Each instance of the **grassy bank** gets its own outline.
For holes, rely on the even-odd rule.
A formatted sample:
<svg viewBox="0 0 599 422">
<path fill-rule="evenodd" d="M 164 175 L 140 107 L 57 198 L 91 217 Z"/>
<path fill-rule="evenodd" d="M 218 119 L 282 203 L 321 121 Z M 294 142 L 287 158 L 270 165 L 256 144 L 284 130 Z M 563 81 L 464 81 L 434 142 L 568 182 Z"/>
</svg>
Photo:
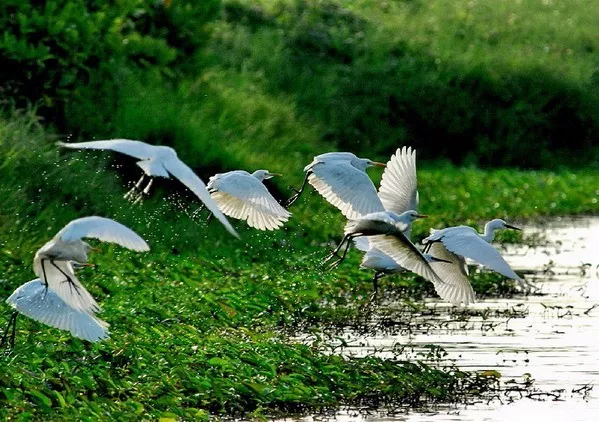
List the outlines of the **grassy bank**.
<svg viewBox="0 0 599 422">
<path fill-rule="evenodd" d="M 104 153 L 63 153 L 52 144 L 55 139 L 27 114 L 2 121 L 0 132 L 0 193 L 4 199 L 0 205 L 2 250 L 0 295 L 5 298 L 19 285 L 33 277 L 30 267 L 35 250 L 72 218 L 93 214 L 110 216 L 132 227 L 151 243 L 151 253 L 135 254 L 102 243 L 102 252 L 91 259 L 98 267 L 80 270 L 80 277 L 103 306 L 102 318 L 111 323 L 112 340 L 96 345 L 81 342 L 66 334 L 22 317 L 14 353 L 0 361 L 3 417 L 31 414 L 35 419 L 96 418 L 102 415 L 120 418 L 175 416 L 193 418 L 215 413 L 268 415 L 284 411 L 298 412 L 343 403 L 365 404 L 403 403 L 415 405 L 424 401 L 454 401 L 493 386 L 492 380 L 452 368 L 440 370 L 422 364 L 394 359 L 343 359 L 327 353 L 327 342 L 323 340 L 306 347 L 288 337 L 299 329 L 308 330 L 341 327 L 363 319 L 363 308 L 371 291 L 370 274 L 357 269 L 359 255 L 355 252 L 336 272 L 323 272 L 319 264 L 330 240 L 338 240 L 343 221 L 339 214 L 314 194 L 305 195 L 293 210 L 294 216 L 286 229 L 273 233 L 258 233 L 238 224 L 243 240 L 235 240 L 217 224 L 190 217 L 195 206 L 175 183 L 159 182 L 156 193 L 140 206 L 132 206 L 121 198 L 127 187 L 122 185 L 137 178 L 138 172 L 132 161 Z M 415 226 L 416 236 L 422 236 L 430 226 L 482 221 L 491 217 L 534 218 L 540 215 L 596 211 L 596 172 L 523 172 L 511 170 L 482 171 L 448 166 L 423 168 L 419 173 L 423 211 L 432 215 L 429 222 Z M 433 294 L 428 286 L 411 274 L 390 278 L 383 283 L 384 295 L 399 298 Z M 475 274 L 475 289 L 492 294 L 500 277 Z M 296 166 L 294 155 L 278 159 L 275 169 L 293 171 L 295 180 L 301 179 L 301 166 Z M 221 169 L 192 159 L 187 161 L 201 172 Z M 272 186 L 280 192 L 286 192 L 286 178 Z M 253 158 L 234 160 L 240 167 L 251 166 Z M 0 317 L 7 320 L 10 310 L 2 305 Z"/>
<path fill-rule="evenodd" d="M 360 256 L 354 250 L 335 272 L 324 272 L 319 263 L 340 236 L 344 219 L 315 193 L 308 193 L 291 209 L 293 217 L 283 230 L 263 234 L 236 223 L 243 240 L 234 240 L 217 222 L 191 215 L 199 205 L 177 182 L 158 180 L 152 197 L 135 207 L 121 197 L 141 172 L 132 159 L 107 152 L 58 151 L 55 140 L 84 140 L 120 137 L 173 146 L 204 180 L 218 171 L 265 168 L 285 175 L 267 183 L 280 200 L 291 195 L 288 186 L 302 183 L 302 167 L 320 152 L 345 149 L 382 162 L 402 144 L 418 149 L 421 210 L 431 217 L 414 225 L 414 239 L 421 239 L 431 228 L 459 224 L 480 225 L 494 217 L 522 224 L 543 216 L 599 212 L 597 62 L 595 29 L 599 11 L 588 1 L 477 2 L 444 0 L 399 2 L 279 0 L 275 1 L 215 0 L 202 2 L 204 8 L 188 7 L 193 1 L 128 0 L 91 7 L 83 0 L 51 0 L 47 8 L 29 1 L 26 10 L 7 3 L 0 14 L 2 65 L 0 69 L 0 198 L 0 297 L 7 297 L 17 286 L 33 278 L 31 263 L 36 250 L 70 220 L 87 215 L 108 216 L 130 226 L 149 242 L 152 252 L 138 255 L 106 244 L 91 259 L 98 267 L 82 269 L 79 276 L 104 308 L 100 316 L 111 324 L 112 339 L 97 346 L 71 338 L 70 334 L 21 318 L 15 351 L 0 361 L 0 418 L 59 420 L 207 418 L 211 415 L 257 417 L 350 404 L 370 406 L 460 401 L 496 386 L 494 379 L 452 368 L 439 369 L 397 356 L 390 359 L 340 357 L 323 334 L 307 346 L 296 339 L 297 333 L 335 333 L 348 325 L 367 324 L 371 273 L 357 269 Z M 430 284 L 410 274 L 384 279 L 381 293 L 418 309 L 418 299 L 434 295 Z M 475 273 L 472 281 L 479 296 L 505 294 L 509 288 L 497 274 Z M 0 320 L 7 319 L 12 310 L 0 303 Z M 514 232 L 500 234 L 500 240 L 518 240 Z M 372 168 L 369 173 L 378 184 L 381 172 Z M 14 112 L 15 106 L 30 107 L 32 112 Z M 503 166 L 542 169 L 525 172 Z"/>
</svg>

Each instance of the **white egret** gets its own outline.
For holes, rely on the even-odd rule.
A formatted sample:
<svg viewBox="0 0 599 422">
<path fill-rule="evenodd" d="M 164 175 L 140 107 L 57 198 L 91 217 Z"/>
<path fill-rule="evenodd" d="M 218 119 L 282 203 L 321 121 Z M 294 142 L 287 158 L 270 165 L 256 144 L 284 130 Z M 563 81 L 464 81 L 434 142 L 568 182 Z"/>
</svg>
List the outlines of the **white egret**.
<svg viewBox="0 0 599 422">
<path fill-rule="evenodd" d="M 414 220 L 427 217 L 413 210 L 409 210 L 399 215 L 389 212 L 372 213 L 356 219 L 350 219 L 346 225 L 344 239 L 325 261 L 325 262 L 337 255 L 338 259 L 329 266 L 334 268 L 344 259 L 350 244 L 354 238 L 362 236 L 369 236 L 372 246 L 381 250 L 389 255 L 389 248 L 385 245 L 393 243 L 393 255 L 390 255 L 399 265 L 435 283 L 444 283 L 433 270 L 424 256 L 410 241 L 403 232 Z M 341 256 L 337 254 L 344 244 L 346 244 L 345 250 Z M 384 245 L 384 248 L 379 245 Z"/>
<path fill-rule="evenodd" d="M 316 156 L 312 162 L 304 168 L 306 175 L 303 183 L 299 190 L 294 188 L 296 193 L 288 201 L 285 207 L 291 206 L 299 197 L 306 187 L 306 183 L 310 183 L 325 199 L 340 210 L 346 218 L 356 218 L 362 215 L 381 210 L 382 206 L 378 197 L 373 183 L 366 173 L 366 169 L 371 166 L 385 166 L 385 164 L 356 156 L 348 152 L 332 152 Z"/>
<path fill-rule="evenodd" d="M 70 306 L 75 309 L 88 312 L 97 309 L 98 305 L 90 294 L 76 278 L 69 260 L 82 265 L 87 265 L 87 253 L 94 249 L 81 238 L 95 238 L 99 240 L 118 244 L 129 249 L 140 252 L 149 250 L 147 243 L 133 231 L 125 226 L 111 219 L 94 216 L 76 219 L 72 221 L 59 231 L 55 237 L 40 248 L 35 254 L 33 268 L 36 275 L 46 284 L 47 288 L 52 290 Z"/>
<path fill-rule="evenodd" d="M 248 226 L 263 230 L 273 230 L 282 226 L 289 218 L 291 214 L 277 202 L 264 185 L 262 181 L 281 174 L 271 173 L 266 170 L 258 170 L 250 174 L 245 171 L 238 170 L 214 175 L 209 180 L 207 187 L 213 199 L 224 214 L 230 217 L 247 221 Z"/>
<path fill-rule="evenodd" d="M 480 235 L 476 230 L 468 226 L 459 226 L 451 227 L 439 230 L 432 230 L 432 234 L 423 240 L 425 247 L 425 252 L 429 252 L 429 250 L 435 242 L 441 242 L 447 250 L 461 257 L 469 258 L 509 278 L 518 281 L 524 288 L 529 289 L 530 285 L 517 275 L 496 249 L 489 243 L 493 241 L 495 235 L 495 231 L 501 229 L 508 229 L 521 230 L 518 228 L 508 224 L 503 220 L 499 219 L 495 219 L 490 221 L 485 225 L 484 234 Z"/>
<path fill-rule="evenodd" d="M 429 253 L 424 253 L 423 255 L 431 267 L 444 283 L 434 283 L 435 290 L 441 298 L 455 305 L 462 303 L 466 305 L 475 301 L 475 296 L 468 277 L 468 271 L 463 259 L 448 251 L 439 243 L 435 243 Z M 378 293 L 378 280 L 386 275 L 399 273 L 407 271 L 389 255 L 394 255 L 394 247 L 392 243 L 389 247 L 392 249 L 386 249 L 390 254 L 385 253 L 377 247 L 373 247 L 368 237 L 359 237 L 354 240 L 356 247 L 361 250 L 367 252 L 364 256 L 360 267 L 374 270 L 375 274 L 372 280 L 375 298 Z"/>
<path fill-rule="evenodd" d="M 399 148 L 390 159 L 383 174 L 378 194 L 380 205 L 376 203 L 380 211 L 392 212 L 399 215 L 409 210 L 417 210 L 419 199 L 417 188 L 416 163 L 416 156 L 415 151 L 409 147 Z M 379 250 L 371 250 L 365 246 L 371 246 L 368 241 L 362 241 L 360 250 L 366 252 L 361 265 L 365 268 L 371 268 L 378 272 L 388 273 L 400 272 L 402 268 L 394 268 L 397 264 L 390 257 L 386 256 Z M 410 240 L 411 228 L 411 222 L 408 221 L 404 233 Z"/>
<path fill-rule="evenodd" d="M 11 342 L 10 347 L 14 347 L 17 314 L 22 314 L 37 321 L 59 329 L 68 331 L 75 337 L 92 342 L 100 341 L 109 337 L 108 324 L 95 316 L 93 312 L 86 312 L 72 308 L 54 291 L 46 288 L 45 284 L 41 279 L 37 278 L 22 285 L 13 292 L 6 301 L 16 310 L 11 317 L 9 324 L 0 343 L 3 344 L 6 339 L 12 324 Z"/>
<path fill-rule="evenodd" d="M 88 253 L 94 249 L 81 238 L 95 238 L 99 240 L 118 244 L 129 249 L 140 252 L 149 250 L 147 243 L 131 229 L 111 219 L 94 216 L 73 220 L 57 233 L 55 237 L 40 248 L 34 256 L 33 271 L 40 278 L 29 282 L 17 289 L 9 299 L 16 311 L 39 321 L 55 327 L 68 330 L 78 337 L 87 339 L 92 338 L 100 340 L 109 334 L 105 331 L 108 326 L 94 315 L 102 309 L 76 276 L 73 266 L 93 266 L 87 263 Z M 16 324 L 16 312 L 9 323 Z M 43 292 L 39 292 L 38 282 L 42 284 Z M 4 335 L 3 341 L 9 331 L 8 327 Z M 14 345 L 14 337 L 10 342 Z M 13 336 L 15 329 L 13 325 Z"/>
<path fill-rule="evenodd" d="M 139 141 L 123 139 L 115 139 L 77 143 L 70 143 L 58 142 L 57 144 L 67 148 L 76 149 L 111 150 L 134 157 L 140 160 L 137 164 L 143 171 L 142 176 L 132 189 L 125 195 L 127 199 L 135 196 L 132 192 L 139 191 L 138 199 L 144 194 L 148 193 L 153 181 L 152 177 L 161 177 L 168 178 L 172 175 L 190 189 L 235 238 L 239 236 L 211 197 L 203 181 L 183 162 L 179 159 L 174 149 L 166 146 L 155 146 Z M 146 175 L 151 178 L 145 188 L 141 190 Z"/>
</svg>

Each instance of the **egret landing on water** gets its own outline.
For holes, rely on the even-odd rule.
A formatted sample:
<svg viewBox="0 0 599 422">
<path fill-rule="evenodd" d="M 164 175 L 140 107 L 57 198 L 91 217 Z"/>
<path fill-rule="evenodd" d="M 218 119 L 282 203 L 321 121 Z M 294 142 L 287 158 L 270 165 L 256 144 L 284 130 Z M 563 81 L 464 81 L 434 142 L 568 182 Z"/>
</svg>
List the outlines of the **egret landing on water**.
<svg viewBox="0 0 599 422">
<path fill-rule="evenodd" d="M 490 221 L 485 225 L 484 234 L 480 235 L 476 230 L 468 226 L 461 226 L 451 227 L 439 230 L 431 230 L 431 235 L 423 240 L 425 247 L 424 251 L 428 253 L 435 242 L 441 242 L 446 249 L 458 256 L 462 257 L 469 258 L 509 278 L 518 281 L 525 291 L 530 291 L 534 286 L 529 283 L 518 276 L 495 248 L 489 243 L 493 241 L 495 231 L 501 229 L 508 229 L 521 230 L 518 228 L 508 224 L 503 220 L 499 219 L 495 219 Z"/>
<path fill-rule="evenodd" d="M 18 288 L 10 297 L 8 301 L 16 310 L 12 315 L 2 341 L 6 340 L 11 324 L 15 324 L 18 312 L 44 323 L 59 328 L 69 330 L 74 335 L 94 342 L 105 337 L 101 334 L 96 338 L 94 333 L 98 333 L 107 327 L 104 322 L 94 317 L 100 308 L 96 301 L 77 278 L 73 266 L 92 266 L 87 263 L 88 253 L 94 249 L 81 238 L 94 238 L 104 241 L 118 244 L 129 249 L 140 252 L 149 250 L 147 243 L 133 231 L 120 223 L 107 218 L 93 216 L 73 220 L 57 233 L 55 237 L 39 249 L 35 255 L 33 269 L 39 279 L 33 280 Z M 15 329 L 13 325 L 10 344 L 13 345 Z"/>
<path fill-rule="evenodd" d="M 140 159 L 137 164 L 143 171 L 141 178 L 130 191 L 125 194 L 125 198 L 132 199 L 137 203 L 143 195 L 148 193 L 153 181 L 152 177 L 161 177 L 168 178 L 172 175 L 193 192 L 234 237 L 239 236 L 211 197 L 202 180 L 184 163 L 178 157 L 174 149 L 166 146 L 155 146 L 140 141 L 123 139 L 95 141 L 78 143 L 71 143 L 57 142 L 58 145 L 72 149 L 112 150 Z M 150 179 L 145 188 L 141 190 L 146 174 Z"/>
<path fill-rule="evenodd" d="M 224 214 L 230 217 L 243 220 L 251 227 L 263 230 L 273 230 L 282 226 L 289 218 L 291 214 L 277 202 L 264 185 L 262 181 L 281 175 L 277 173 L 272 173 L 266 170 L 257 170 L 251 174 L 245 171 L 238 170 L 214 175 L 209 180 L 207 187 L 213 199 Z"/>
<path fill-rule="evenodd" d="M 299 197 L 306 187 L 306 183 L 310 183 L 325 199 L 340 210 L 346 218 L 355 218 L 379 210 L 373 202 L 372 194 L 376 199 L 376 189 L 365 171 L 370 166 L 385 166 L 385 164 L 367 159 L 359 158 L 350 152 L 332 152 L 316 156 L 312 162 L 304 168 L 306 176 L 299 190 L 294 188 L 295 193 L 284 206 L 288 209 Z"/>
</svg>

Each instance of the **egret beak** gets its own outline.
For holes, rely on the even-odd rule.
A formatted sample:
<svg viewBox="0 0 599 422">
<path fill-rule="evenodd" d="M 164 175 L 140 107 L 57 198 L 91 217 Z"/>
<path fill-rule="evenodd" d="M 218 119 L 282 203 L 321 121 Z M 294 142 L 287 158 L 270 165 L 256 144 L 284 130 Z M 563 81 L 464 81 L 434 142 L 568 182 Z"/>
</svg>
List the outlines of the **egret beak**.
<svg viewBox="0 0 599 422">
<path fill-rule="evenodd" d="M 273 177 L 276 176 L 282 176 L 282 174 L 278 173 L 273 173 L 269 172 L 268 174 L 267 172 L 267 176 Z"/>
<path fill-rule="evenodd" d="M 90 263 L 77 263 L 78 266 L 83 267 L 94 267 L 97 265 Z"/>
<path fill-rule="evenodd" d="M 442 262 L 452 264 L 453 262 L 448 260 L 437 258 L 433 256 L 430 256 L 431 262 Z"/>
<path fill-rule="evenodd" d="M 419 214 L 415 217 L 420 218 L 426 218 L 430 217 L 427 215 Z"/>
<path fill-rule="evenodd" d="M 508 224 L 504 224 L 504 227 L 507 228 L 516 230 L 521 231 L 521 228 L 516 227 Z"/>
<path fill-rule="evenodd" d="M 370 164 L 374 166 L 386 167 L 386 164 L 381 162 L 379 162 L 371 161 Z"/>
</svg>

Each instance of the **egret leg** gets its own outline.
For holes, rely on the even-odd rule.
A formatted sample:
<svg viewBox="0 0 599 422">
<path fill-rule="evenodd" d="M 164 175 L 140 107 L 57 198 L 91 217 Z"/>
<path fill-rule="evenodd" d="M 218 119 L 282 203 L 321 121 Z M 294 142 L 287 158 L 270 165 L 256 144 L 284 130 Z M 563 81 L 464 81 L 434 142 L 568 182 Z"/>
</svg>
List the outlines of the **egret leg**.
<svg viewBox="0 0 599 422">
<path fill-rule="evenodd" d="M 284 208 L 288 209 L 295 202 L 296 202 L 304 190 L 308 181 L 309 175 L 312 173 L 308 171 L 301 186 L 299 190 L 290 185 L 290 188 L 296 193 L 286 201 L 284 205 Z"/>
<path fill-rule="evenodd" d="M 5 329 L 2 337 L 0 340 L 0 348 L 4 348 L 8 338 L 8 345 L 7 352 L 13 349 L 14 347 L 16 335 L 16 322 L 19 314 L 16 310 L 10 317 L 7 325 Z M 11 333 L 9 337 L 9 332 Z"/>
<path fill-rule="evenodd" d="M 346 245 L 343 253 L 340 257 L 336 252 L 335 254 L 339 259 L 329 265 L 328 269 L 331 270 L 339 266 L 340 264 L 345 258 L 351 244 L 351 240 L 355 237 L 357 237 L 357 235 L 355 234 L 345 235 L 344 239 L 347 238 L 346 241 Z"/>
<path fill-rule="evenodd" d="M 129 199 L 137 195 L 134 195 L 134 193 L 138 193 L 140 189 L 145 177 L 145 172 L 144 174 L 143 172 L 141 177 L 138 181 L 123 197 L 125 199 Z"/>
<path fill-rule="evenodd" d="M 63 270 L 58 267 L 53 260 L 50 260 L 50 263 L 60 272 L 65 276 L 66 280 L 62 282 L 66 282 L 69 283 L 69 287 L 72 293 L 74 287 L 75 292 L 80 296 L 81 296 L 79 289 L 79 288 L 73 281 L 70 276 L 66 274 Z"/>
<path fill-rule="evenodd" d="M 143 190 L 141 193 L 140 191 L 137 197 L 133 202 L 133 204 L 138 204 L 142 201 L 144 196 L 148 196 L 151 187 L 153 183 L 154 178 L 150 178 L 150 180 L 149 182 Z"/>
<path fill-rule="evenodd" d="M 373 288 L 373 292 L 370 297 L 370 302 L 372 303 L 376 303 L 378 299 L 378 291 L 379 291 L 378 287 L 378 283 L 379 279 L 386 275 L 383 271 L 376 271 L 374 275 L 372 280 Z"/>
<path fill-rule="evenodd" d="M 326 263 L 334 257 L 341 258 L 338 254 L 339 251 L 347 240 L 350 238 L 351 234 L 346 234 L 336 248 L 332 251 L 329 254 L 322 262 L 322 264 Z"/>
</svg>

